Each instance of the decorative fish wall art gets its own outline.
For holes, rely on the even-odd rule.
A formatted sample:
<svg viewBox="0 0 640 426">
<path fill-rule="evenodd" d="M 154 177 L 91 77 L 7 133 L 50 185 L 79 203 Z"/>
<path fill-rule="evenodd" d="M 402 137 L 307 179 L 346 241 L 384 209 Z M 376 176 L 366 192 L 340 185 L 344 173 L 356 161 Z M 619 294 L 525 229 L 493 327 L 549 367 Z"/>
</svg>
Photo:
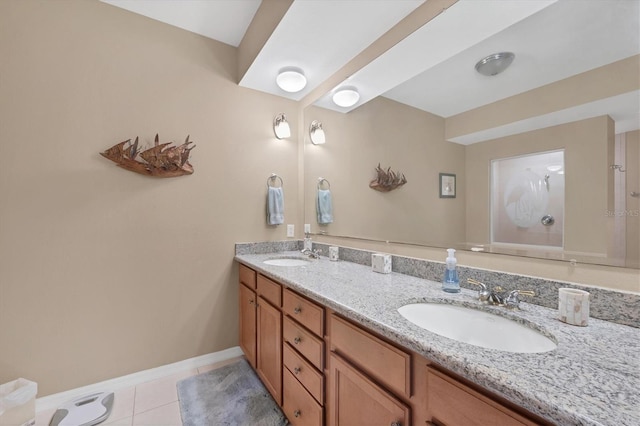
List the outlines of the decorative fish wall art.
<svg viewBox="0 0 640 426">
<path fill-rule="evenodd" d="M 195 146 L 188 146 L 194 142 L 189 141 L 189 135 L 183 144 L 176 146 L 169 146 L 172 142 L 164 143 L 160 144 L 158 134 L 156 134 L 153 147 L 140 151 L 138 144 L 139 140 L 137 136 L 132 144 L 130 139 L 119 143 L 101 153 L 100 154 L 124 169 L 148 176 L 164 178 L 181 176 L 193 174 L 194 170 L 192 165 L 188 161 L 190 152 Z"/>
</svg>

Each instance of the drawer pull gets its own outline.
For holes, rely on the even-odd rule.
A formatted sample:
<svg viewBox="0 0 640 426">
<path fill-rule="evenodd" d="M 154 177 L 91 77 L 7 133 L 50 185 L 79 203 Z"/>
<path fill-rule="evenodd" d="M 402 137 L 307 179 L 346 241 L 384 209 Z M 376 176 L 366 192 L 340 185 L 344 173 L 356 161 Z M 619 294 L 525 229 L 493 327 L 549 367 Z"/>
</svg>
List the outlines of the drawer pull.
<svg viewBox="0 0 640 426">
<path fill-rule="evenodd" d="M 390 426 L 402 426 L 400 422 L 399 421 L 395 421 L 391 423 Z"/>
<path fill-rule="evenodd" d="M 301 368 L 297 367 L 295 367 L 294 370 L 294 374 L 298 375 L 301 371 Z"/>
<path fill-rule="evenodd" d="M 302 309 L 299 307 L 295 307 L 294 309 L 294 313 L 296 314 L 300 314 Z"/>
<path fill-rule="evenodd" d="M 294 413 L 294 417 L 298 418 L 299 417 L 301 416 L 301 411 L 299 410 L 295 410 Z"/>
<path fill-rule="evenodd" d="M 295 337 L 294 340 L 294 344 L 298 345 L 301 341 L 301 338 L 299 337 Z"/>
</svg>

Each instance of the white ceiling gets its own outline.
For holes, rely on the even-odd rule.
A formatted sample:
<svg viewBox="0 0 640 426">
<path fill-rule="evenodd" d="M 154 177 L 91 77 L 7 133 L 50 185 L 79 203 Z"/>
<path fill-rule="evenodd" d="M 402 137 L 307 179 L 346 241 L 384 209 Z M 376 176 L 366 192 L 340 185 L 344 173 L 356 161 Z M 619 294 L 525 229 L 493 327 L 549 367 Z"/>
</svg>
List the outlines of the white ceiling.
<svg viewBox="0 0 640 426">
<path fill-rule="evenodd" d="M 241 86 L 255 89 L 297 100 L 301 99 L 323 82 L 422 3 L 425 0 L 362 0 L 340 1 L 314 0 L 297 0 L 291 6 L 240 82 Z M 294 66 L 304 70 L 308 83 L 302 91 L 292 94 L 283 91 L 274 82 L 279 70 L 288 66 Z"/>
<path fill-rule="evenodd" d="M 100 0 L 104 2 L 130 11 L 210 38 L 237 47 L 240 43 L 262 0 L 126 0 Z"/>
<path fill-rule="evenodd" d="M 443 117 L 447 117 L 593 69 L 640 53 L 640 2 L 634 1 L 559 1 L 519 22 L 477 43 L 471 44 L 466 50 L 430 68 L 413 78 L 388 91 L 385 96 L 430 112 Z M 505 50 L 516 53 L 516 57 L 510 68 L 499 76 L 487 77 L 476 72 L 474 66 L 476 62 L 487 55 Z M 457 18 L 466 27 L 468 20 L 474 15 L 466 14 Z M 471 2 L 465 1 L 454 5 L 451 9 L 464 6 Z"/>
<path fill-rule="evenodd" d="M 381 95 L 443 117 L 447 117 L 640 53 L 640 0 L 460 0 L 455 4 L 350 77 L 344 84 L 358 87 L 362 98 L 353 108 Z M 243 86 L 296 100 L 300 100 L 326 80 L 392 27 L 422 4 L 425 0 L 294 0 L 239 84 Z M 260 4 L 260 0 L 101 0 L 108 3 L 203 35 L 238 47 Z M 610 99 L 559 112 L 551 117 L 542 116 L 454 140 L 459 143 L 472 143 L 548 123 L 572 121 L 584 116 L 611 114 L 620 129 L 640 128 L 640 98 L 632 92 L 612 111 Z M 485 77 L 475 72 L 474 64 L 485 55 L 505 50 L 514 52 L 517 58 L 508 70 L 494 77 Z M 296 66 L 304 70 L 309 83 L 303 91 L 291 95 L 283 91 L 274 83 L 278 70 L 286 66 Z M 317 101 L 316 105 L 344 112 L 353 109 L 336 107 L 331 101 L 330 93 Z"/>
</svg>

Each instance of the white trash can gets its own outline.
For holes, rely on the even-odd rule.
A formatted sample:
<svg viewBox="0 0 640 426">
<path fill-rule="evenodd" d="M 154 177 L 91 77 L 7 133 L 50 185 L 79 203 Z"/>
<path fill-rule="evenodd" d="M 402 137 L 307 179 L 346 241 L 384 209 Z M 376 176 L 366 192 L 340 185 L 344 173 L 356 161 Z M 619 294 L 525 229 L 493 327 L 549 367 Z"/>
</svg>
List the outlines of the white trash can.
<svg viewBox="0 0 640 426">
<path fill-rule="evenodd" d="M 30 426 L 35 424 L 35 399 L 37 392 L 37 383 L 22 378 L 0 385 L 0 426 Z"/>
</svg>

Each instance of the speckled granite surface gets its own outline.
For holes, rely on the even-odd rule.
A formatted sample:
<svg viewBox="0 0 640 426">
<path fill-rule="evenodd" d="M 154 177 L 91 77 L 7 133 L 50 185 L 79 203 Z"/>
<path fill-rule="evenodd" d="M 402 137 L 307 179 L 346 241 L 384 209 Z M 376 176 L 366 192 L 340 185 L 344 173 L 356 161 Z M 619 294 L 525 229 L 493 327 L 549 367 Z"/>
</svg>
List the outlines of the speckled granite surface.
<svg viewBox="0 0 640 426">
<path fill-rule="evenodd" d="M 554 309 L 558 308 L 558 289 L 563 287 L 581 289 L 590 293 L 590 316 L 592 317 L 635 327 L 640 327 L 640 295 L 586 286 L 540 278 L 460 266 L 458 270 L 461 286 L 470 289 L 475 289 L 472 285 L 466 283 L 466 278 L 473 278 L 492 286 L 499 285 L 506 291 L 517 289 L 524 290 L 532 290 L 536 291 L 536 296 L 526 300 L 532 303 Z M 444 273 L 445 264 L 426 260 L 392 255 L 392 271 L 438 282 L 440 282 Z M 372 251 L 340 247 L 340 258 L 347 261 L 370 266 Z M 328 249 L 329 245 L 314 243 L 314 249 L 318 249 L 322 255 L 328 256 Z"/>
<path fill-rule="evenodd" d="M 236 254 L 236 260 L 245 264 L 403 346 L 419 353 L 454 372 L 559 425 L 640 425 L 640 329 L 591 318 L 588 327 L 576 327 L 557 321 L 557 310 L 522 302 L 520 311 L 512 312 L 500 307 L 481 305 L 476 299 L 476 291 L 463 289 L 461 293 L 452 295 L 442 292 L 438 282 L 399 273 L 383 274 L 374 273 L 369 266 L 347 261 L 331 262 L 325 257 L 311 261 L 309 265 L 293 267 L 272 266 L 264 264 L 264 260 L 280 255 L 301 256 L 298 250 L 284 253 Z M 535 354 L 509 353 L 472 346 L 439 336 L 410 323 L 396 311 L 400 306 L 417 302 L 436 302 L 460 304 L 485 310 L 529 324 L 556 341 L 559 348 L 550 352 Z"/>
</svg>

